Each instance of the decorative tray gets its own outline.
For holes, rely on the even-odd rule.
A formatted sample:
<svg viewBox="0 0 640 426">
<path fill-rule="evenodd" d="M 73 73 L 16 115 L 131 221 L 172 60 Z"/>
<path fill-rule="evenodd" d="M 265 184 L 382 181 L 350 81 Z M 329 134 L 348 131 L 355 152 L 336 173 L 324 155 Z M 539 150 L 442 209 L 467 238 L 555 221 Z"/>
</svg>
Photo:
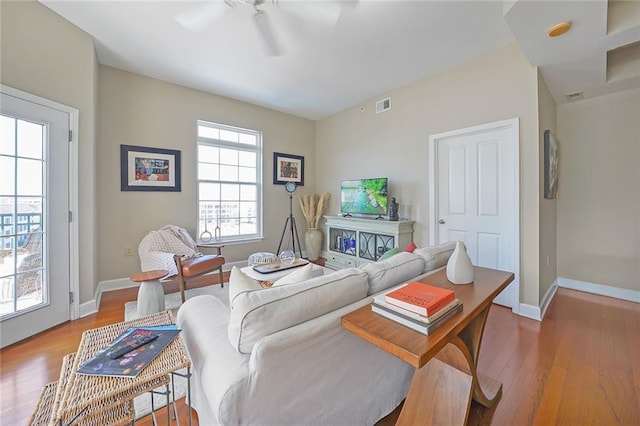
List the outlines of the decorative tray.
<svg viewBox="0 0 640 426">
<path fill-rule="evenodd" d="M 252 269 L 259 273 L 263 274 L 267 274 L 281 271 L 302 266 L 303 266 L 309 263 L 309 261 L 304 259 L 299 258 L 289 265 L 285 265 L 279 262 L 253 266 Z"/>
</svg>

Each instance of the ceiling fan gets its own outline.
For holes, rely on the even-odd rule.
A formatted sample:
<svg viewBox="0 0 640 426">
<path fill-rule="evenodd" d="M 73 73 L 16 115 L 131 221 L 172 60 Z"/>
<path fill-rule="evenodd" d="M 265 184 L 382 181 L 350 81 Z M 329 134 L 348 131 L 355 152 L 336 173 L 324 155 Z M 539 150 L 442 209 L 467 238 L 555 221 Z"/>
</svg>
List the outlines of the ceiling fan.
<svg viewBox="0 0 640 426">
<path fill-rule="evenodd" d="M 253 7 L 253 22 L 263 42 L 267 55 L 272 56 L 278 56 L 283 54 L 284 50 L 278 41 L 273 31 L 271 13 L 283 13 L 291 16 L 327 26 L 334 26 L 339 19 L 342 7 L 342 2 L 330 0 L 311 1 L 281 0 L 210 0 L 177 16 L 176 20 L 183 26 L 192 31 L 201 31 L 214 23 L 217 19 L 222 19 L 225 13 L 231 9 L 244 6 Z M 300 36 L 296 34 L 291 34 L 291 37 Z"/>
</svg>

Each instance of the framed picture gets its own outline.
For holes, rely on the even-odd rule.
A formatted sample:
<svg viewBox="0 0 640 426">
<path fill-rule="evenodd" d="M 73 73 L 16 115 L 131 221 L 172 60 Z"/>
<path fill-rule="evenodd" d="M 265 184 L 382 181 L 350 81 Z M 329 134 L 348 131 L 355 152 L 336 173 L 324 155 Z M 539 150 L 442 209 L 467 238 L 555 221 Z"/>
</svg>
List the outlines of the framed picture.
<svg viewBox="0 0 640 426">
<path fill-rule="evenodd" d="M 180 151 L 156 148 L 126 145 L 120 145 L 121 179 L 121 191 L 181 191 Z"/>
<path fill-rule="evenodd" d="M 304 157 L 296 155 L 274 152 L 273 161 L 273 183 L 283 185 L 289 182 L 293 182 L 300 186 L 304 186 Z"/>
<path fill-rule="evenodd" d="M 558 178 L 559 142 L 556 137 L 552 134 L 550 130 L 545 130 L 544 135 L 544 197 L 547 199 L 553 199 L 557 198 Z"/>
</svg>

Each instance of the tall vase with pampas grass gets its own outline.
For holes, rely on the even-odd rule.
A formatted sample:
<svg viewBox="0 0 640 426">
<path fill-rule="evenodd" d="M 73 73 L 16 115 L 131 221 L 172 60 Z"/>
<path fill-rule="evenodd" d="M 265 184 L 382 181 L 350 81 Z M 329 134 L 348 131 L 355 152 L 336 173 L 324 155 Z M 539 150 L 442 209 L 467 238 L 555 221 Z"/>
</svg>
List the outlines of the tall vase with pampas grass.
<svg viewBox="0 0 640 426">
<path fill-rule="evenodd" d="M 307 256 L 310 261 L 314 261 L 318 260 L 322 246 L 323 235 L 321 230 L 318 227 L 318 223 L 327 207 L 330 194 L 327 192 L 320 196 L 316 194 L 305 194 L 301 195 L 299 200 L 300 206 L 307 223 L 307 230 L 304 235 L 305 245 Z"/>
</svg>

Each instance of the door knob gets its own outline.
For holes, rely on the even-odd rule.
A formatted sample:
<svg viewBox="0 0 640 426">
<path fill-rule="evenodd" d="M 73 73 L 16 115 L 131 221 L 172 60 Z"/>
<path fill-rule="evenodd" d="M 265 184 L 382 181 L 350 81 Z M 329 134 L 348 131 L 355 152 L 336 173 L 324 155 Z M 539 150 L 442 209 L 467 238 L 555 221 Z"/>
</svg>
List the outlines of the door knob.
<svg viewBox="0 0 640 426">
<path fill-rule="evenodd" d="M 446 223 L 445 220 L 441 219 L 437 222 L 440 224 L 445 224 Z"/>
</svg>

